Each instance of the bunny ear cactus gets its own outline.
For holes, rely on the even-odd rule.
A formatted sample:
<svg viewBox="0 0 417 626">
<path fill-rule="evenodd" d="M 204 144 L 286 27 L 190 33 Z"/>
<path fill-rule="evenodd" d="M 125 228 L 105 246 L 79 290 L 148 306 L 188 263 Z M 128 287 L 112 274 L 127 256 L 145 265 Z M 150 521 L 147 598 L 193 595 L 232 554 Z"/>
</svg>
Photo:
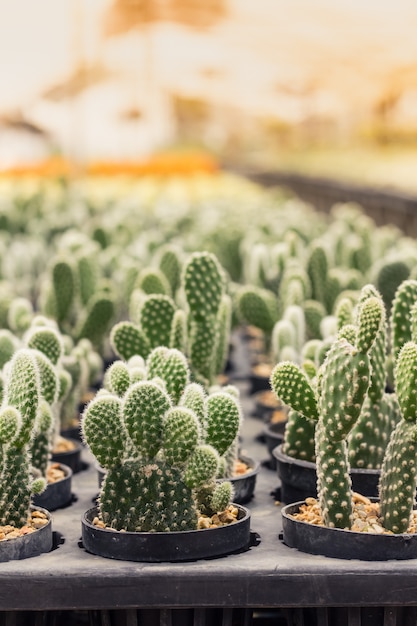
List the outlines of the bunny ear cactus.
<svg viewBox="0 0 417 626">
<path fill-rule="evenodd" d="M 362 288 L 358 305 L 359 311 L 368 298 L 377 298 L 380 302 L 382 314 L 381 323 L 373 345 L 369 353 L 371 368 L 371 381 L 361 414 L 350 435 L 349 446 L 349 459 L 352 467 L 360 467 L 379 470 L 384 456 L 387 443 L 392 430 L 393 418 L 396 414 L 392 412 L 392 407 L 385 390 L 387 375 L 387 332 L 385 306 L 382 297 L 373 285 L 367 285 Z"/>
<path fill-rule="evenodd" d="M 116 361 L 111 364 L 105 374 L 104 381 L 104 387 L 117 396 L 121 398 L 125 394 L 131 383 L 130 373 L 127 364 L 122 361 Z"/>
<path fill-rule="evenodd" d="M 395 379 L 398 401 L 402 417 L 398 423 L 391 437 L 387 448 L 382 467 L 379 487 L 381 506 L 381 514 L 383 526 L 394 533 L 403 533 L 407 532 L 415 500 L 415 494 L 417 477 L 417 344 L 413 341 L 408 341 L 400 350 L 395 368 Z"/>
<path fill-rule="evenodd" d="M 169 346 L 173 319 L 176 309 L 175 302 L 168 296 L 160 294 L 147 296 L 143 302 L 140 312 L 140 325 L 152 349 L 158 346 Z"/>
<path fill-rule="evenodd" d="M 320 302 L 325 305 L 328 312 L 330 312 L 326 305 L 326 301 L 328 294 L 326 293 L 328 280 L 329 263 L 327 254 L 324 247 L 317 242 L 312 247 L 307 262 L 307 272 L 310 280 L 312 291 L 312 298 Z"/>
<path fill-rule="evenodd" d="M 98 293 L 90 298 L 80 319 L 75 334 L 78 339 L 88 339 L 96 349 L 102 349 L 103 340 L 106 335 L 115 315 L 115 305 L 112 297 L 104 293 Z"/>
<path fill-rule="evenodd" d="M 19 297 L 12 300 L 8 313 L 7 319 L 9 328 L 14 332 L 20 336 L 27 330 L 31 323 L 34 313 L 32 303 L 27 298 Z"/>
<path fill-rule="evenodd" d="M 70 321 L 72 314 L 74 305 L 77 286 L 75 273 L 71 265 L 66 260 L 57 260 L 52 267 L 52 291 L 48 301 L 46 313 L 50 315 L 56 319 L 61 329 L 65 328 Z"/>
<path fill-rule="evenodd" d="M 238 305 L 241 316 L 246 322 L 260 329 L 264 332 L 267 343 L 272 332 L 274 325 L 278 319 L 278 306 L 276 296 L 268 290 L 254 287 L 243 288 L 239 296 Z"/>
<path fill-rule="evenodd" d="M 34 432 L 34 436 L 31 443 L 31 460 L 32 466 L 38 470 L 41 476 L 45 477 L 47 472 L 52 446 L 52 439 L 54 423 L 54 418 L 50 404 L 45 400 L 43 400 L 40 405 L 39 413 Z"/>
<path fill-rule="evenodd" d="M 3 405 L 0 411 L 0 431 L 3 445 L 0 484 L 0 523 L 21 526 L 26 523 L 29 512 L 32 490 L 32 482 L 29 447 L 41 400 L 40 378 L 39 371 L 34 351 L 27 349 L 19 349 L 13 356 L 8 368 Z M 46 485 L 40 481 L 37 486 L 41 491 Z"/>
<path fill-rule="evenodd" d="M 405 343 L 411 340 L 412 336 L 412 330 L 411 326 L 412 322 L 410 314 L 411 309 L 417 300 L 417 280 L 409 279 L 402 282 L 399 286 L 396 292 L 392 304 L 390 320 L 391 336 L 391 347 L 393 358 L 397 359 L 400 350 Z"/>
<path fill-rule="evenodd" d="M 6 329 L 0 329 L 0 370 L 9 361 L 14 353 L 18 348 L 19 344 L 19 340 L 10 330 Z"/>
<path fill-rule="evenodd" d="M 146 294 L 159 294 L 170 295 L 170 285 L 164 273 L 160 269 L 146 268 L 141 271 L 137 281 L 137 287 L 141 289 Z"/>
<path fill-rule="evenodd" d="M 174 297 L 180 285 L 181 279 L 182 262 L 180 256 L 180 251 L 171 245 L 167 245 L 160 253 L 159 260 L 159 268 L 165 276 L 169 283 L 171 292 Z"/>
<path fill-rule="evenodd" d="M 187 352 L 187 316 L 185 312 L 181 309 L 177 309 L 174 313 L 172 321 L 168 347 L 180 350 L 182 352 Z"/>
<path fill-rule="evenodd" d="M 64 351 L 62 338 L 58 331 L 52 327 L 42 326 L 36 326 L 29 329 L 28 334 L 25 338 L 26 345 L 30 348 L 38 350 L 44 354 L 55 366 L 62 356 Z"/>
<path fill-rule="evenodd" d="M 197 381 L 206 385 L 210 384 L 215 373 L 216 351 L 218 344 L 218 335 L 219 313 L 225 289 L 225 278 L 223 269 L 214 254 L 207 252 L 194 252 L 184 266 L 182 276 L 182 286 L 188 306 L 188 353 L 192 374 Z"/>
<path fill-rule="evenodd" d="M 364 304 L 359 313 L 355 346 L 343 338 L 337 338 L 330 347 L 325 360 L 318 373 L 317 388 L 313 388 L 304 372 L 293 363 L 279 363 L 274 369 L 271 376 L 271 385 L 277 396 L 294 410 L 311 419 L 317 419 L 315 440 L 319 499 L 326 526 L 349 528 L 351 524 L 352 502 L 346 439 L 359 416 L 370 382 L 370 359 L 368 354 L 374 342 L 381 324 L 382 312 L 380 299 L 371 296 Z"/>
<path fill-rule="evenodd" d="M 139 355 L 146 359 L 150 352 L 151 348 L 148 340 L 141 328 L 132 322 L 126 321 L 122 321 L 113 326 L 110 335 L 110 344 L 116 355 L 126 361 L 135 355 Z"/>
<path fill-rule="evenodd" d="M 95 255 L 94 257 L 90 254 L 80 254 L 77 259 L 78 281 L 78 289 L 81 302 L 83 306 L 87 305 L 89 300 L 96 290 L 99 276 L 99 271 L 97 261 Z"/>
<path fill-rule="evenodd" d="M 222 502 L 220 494 L 214 495 L 217 489 L 215 481 L 220 462 L 219 456 L 236 436 L 233 424 L 240 421 L 240 415 L 236 399 L 230 394 L 218 394 L 210 398 L 202 387 L 194 383 L 186 384 L 189 379 L 189 370 L 184 356 L 177 351 L 159 347 L 152 351 L 146 365 L 146 380 L 131 384 L 120 397 L 108 392 L 96 396 L 85 409 L 82 420 L 82 429 L 85 440 L 100 463 L 108 471 L 99 496 L 100 517 L 108 527 L 133 531 L 167 531 L 196 529 L 199 509 L 209 510 L 213 499 L 216 506 Z M 129 364 L 124 364 L 118 369 L 114 363 L 106 375 L 106 379 L 119 381 L 114 389 L 126 386 Z M 226 436 L 217 431 L 215 411 L 218 419 L 226 424 Z M 213 446 L 206 438 L 209 431 Z M 176 378 L 176 384 L 169 383 Z"/>
<path fill-rule="evenodd" d="M 154 349 L 148 357 L 147 364 L 148 378 L 160 377 L 165 383 L 166 389 L 174 404 L 178 404 L 186 386 L 189 382 L 190 373 L 185 356 L 177 350 L 165 348 L 162 346 Z"/>
<path fill-rule="evenodd" d="M 226 365 L 229 349 L 229 345 L 232 320 L 232 301 L 229 295 L 224 294 L 221 300 L 217 317 L 217 337 L 214 358 L 214 374 L 219 375 L 223 373 Z"/>
<path fill-rule="evenodd" d="M 113 327 L 110 337 L 110 343 L 116 355 L 127 361 L 132 356 L 139 355 L 146 359 L 152 349 L 158 346 L 171 346 L 174 332 L 179 332 L 177 339 L 179 345 L 185 342 L 180 336 L 181 330 L 177 326 L 173 332 L 174 319 L 177 309 L 175 303 L 169 296 L 162 294 L 155 294 L 147 296 L 141 296 L 140 301 L 137 305 L 137 323 L 130 321 L 121 321 Z"/>
</svg>

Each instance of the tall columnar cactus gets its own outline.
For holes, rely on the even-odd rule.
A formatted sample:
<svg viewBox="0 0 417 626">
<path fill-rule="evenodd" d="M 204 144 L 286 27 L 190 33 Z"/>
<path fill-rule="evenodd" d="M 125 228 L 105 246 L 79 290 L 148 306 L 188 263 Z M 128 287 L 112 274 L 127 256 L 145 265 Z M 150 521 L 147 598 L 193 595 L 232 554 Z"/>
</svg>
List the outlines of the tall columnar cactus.
<svg viewBox="0 0 417 626">
<path fill-rule="evenodd" d="M 295 410 L 312 419 L 317 419 L 315 439 L 319 500 L 326 526 L 342 528 L 350 528 L 352 515 L 351 483 L 349 473 L 349 465 L 346 439 L 358 418 L 370 383 L 371 374 L 369 353 L 380 327 L 382 315 L 381 303 L 378 298 L 372 297 L 367 299 L 359 311 L 359 315 L 355 345 L 348 342 L 346 338 L 338 338 L 334 341 L 318 374 L 317 388 L 313 388 L 305 374 L 294 363 L 280 363 L 275 367 L 271 376 L 271 387 L 281 400 Z"/>
<path fill-rule="evenodd" d="M 198 511 L 216 508 L 220 504 L 225 508 L 228 502 L 225 493 L 229 488 L 215 484 L 221 455 L 225 454 L 237 437 L 241 416 L 237 400 L 227 393 L 207 395 L 203 388 L 195 383 L 188 383 L 190 375 L 185 357 L 176 351 L 160 347 L 151 352 L 147 361 L 146 380 L 130 383 L 123 394 L 122 389 L 126 387 L 129 365 L 118 367 L 113 363 L 110 378 L 122 393 L 118 396 L 110 392 L 98 393 L 84 411 L 82 422 L 83 436 L 100 464 L 108 470 L 100 492 L 99 501 L 100 517 L 106 525 L 119 530 L 156 532 L 197 529 Z"/>
</svg>

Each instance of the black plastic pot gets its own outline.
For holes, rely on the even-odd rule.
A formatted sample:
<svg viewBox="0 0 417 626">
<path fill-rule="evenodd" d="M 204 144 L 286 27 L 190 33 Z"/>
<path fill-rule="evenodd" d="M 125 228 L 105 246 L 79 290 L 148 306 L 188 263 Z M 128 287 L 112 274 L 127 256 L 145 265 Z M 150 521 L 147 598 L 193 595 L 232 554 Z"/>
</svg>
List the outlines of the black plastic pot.
<svg viewBox="0 0 417 626">
<path fill-rule="evenodd" d="M 251 458 L 240 455 L 239 459 L 247 465 L 250 470 L 244 474 L 226 479 L 232 483 L 234 490 L 233 499 L 236 504 L 244 504 L 250 501 L 254 494 L 257 476 L 260 467 L 260 463 Z"/>
<path fill-rule="evenodd" d="M 297 502 L 311 496 L 317 497 L 316 474 L 316 467 L 314 463 L 293 458 L 283 453 L 282 449 L 282 445 L 279 445 L 271 451 L 276 462 L 276 471 L 281 483 L 280 500 L 285 503 Z"/>
<path fill-rule="evenodd" d="M 251 396 L 252 395 L 260 391 L 266 390 L 270 390 L 270 381 L 269 376 L 257 374 L 255 370 L 252 370 L 249 376 L 250 388 L 249 392 Z"/>
<path fill-rule="evenodd" d="M 82 444 L 78 441 L 74 439 L 67 439 L 74 444 L 74 448 L 70 450 L 61 452 L 53 452 L 51 456 L 51 461 L 61 463 L 70 467 L 73 473 L 77 473 L 83 469 L 83 466 L 81 458 L 81 453 L 83 449 Z"/>
<path fill-rule="evenodd" d="M 269 386 L 269 389 L 265 389 L 260 391 L 257 391 L 254 395 L 255 406 L 253 416 L 263 420 L 263 421 L 268 422 L 275 411 L 279 409 L 283 406 L 278 400 L 273 392 Z"/>
<path fill-rule="evenodd" d="M 281 489 L 280 498 L 282 502 L 287 503 L 295 502 L 310 497 L 317 497 L 316 474 L 316 467 L 315 463 L 304 461 L 285 455 L 282 451 L 282 444 L 273 450 L 273 455 L 276 461 L 276 470 L 281 483 Z M 351 468 L 350 473 L 352 481 L 352 489 L 361 494 L 368 497 L 377 497 L 378 493 L 378 485 L 380 474 L 380 470 Z"/>
<path fill-rule="evenodd" d="M 298 502 L 285 506 L 282 510 L 283 540 L 286 545 L 306 553 L 344 559 L 358 559 L 368 561 L 402 560 L 417 558 L 417 534 L 409 534 L 387 535 L 364 533 L 325 527 L 311 524 L 294 519 L 292 515 L 298 512 L 300 506 L 304 502 Z"/>
<path fill-rule="evenodd" d="M 65 477 L 61 480 L 48 484 L 44 492 L 43 493 L 34 495 L 33 500 L 33 504 L 36 506 L 43 507 L 49 511 L 53 511 L 67 505 L 72 499 L 72 493 L 71 489 L 73 472 L 71 468 L 61 463 L 60 466 L 65 473 Z"/>
<path fill-rule="evenodd" d="M 248 510 L 240 505 L 236 505 L 239 510 L 238 520 L 234 523 L 219 528 L 176 532 L 120 532 L 113 530 L 96 527 L 91 523 L 98 513 L 97 507 L 89 509 L 82 518 L 82 540 L 84 548 L 89 552 L 102 557 L 128 561 L 145 562 L 163 562 L 167 561 L 176 562 L 216 557 L 247 550 L 250 545 L 250 514 Z"/>
<path fill-rule="evenodd" d="M 269 455 L 269 460 L 268 467 L 271 469 L 276 470 L 276 459 L 273 454 L 273 450 L 283 442 L 285 423 L 280 422 L 276 423 L 269 423 L 264 426 L 263 431 L 264 438 L 265 442 Z"/>
<path fill-rule="evenodd" d="M 20 560 L 30 558 L 51 551 L 53 544 L 53 540 L 51 516 L 48 511 L 40 507 L 34 506 L 30 510 L 40 510 L 48 516 L 48 523 L 44 526 L 31 533 L 13 539 L 5 540 L 0 542 L 0 562 L 5 562 L 15 560 Z"/>
<path fill-rule="evenodd" d="M 76 426 L 75 426 L 62 430 L 60 434 L 63 438 L 75 440 L 80 442 L 82 441 L 82 437 L 80 427 L 80 425 Z"/>
</svg>

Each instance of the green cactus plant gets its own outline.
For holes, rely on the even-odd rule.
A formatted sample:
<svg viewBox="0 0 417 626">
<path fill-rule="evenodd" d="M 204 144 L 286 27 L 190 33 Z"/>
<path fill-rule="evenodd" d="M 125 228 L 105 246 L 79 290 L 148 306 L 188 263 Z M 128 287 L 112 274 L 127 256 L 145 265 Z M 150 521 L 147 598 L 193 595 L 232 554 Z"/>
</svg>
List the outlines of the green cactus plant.
<svg viewBox="0 0 417 626">
<path fill-rule="evenodd" d="M 218 506 L 226 507 L 230 500 L 230 487 L 219 486 L 215 481 L 219 468 L 221 456 L 225 454 L 236 439 L 240 427 L 241 413 L 239 403 L 230 393 L 220 392 L 210 395 L 197 383 L 189 383 L 190 373 L 185 357 L 176 350 L 158 347 L 151 352 L 146 363 L 145 379 L 138 382 L 128 382 L 130 364 L 111 365 L 111 370 L 104 378 L 113 388 L 105 393 L 98 393 L 85 409 L 82 420 L 83 436 L 99 462 L 107 471 L 99 496 L 99 510 L 102 521 L 108 526 L 118 530 L 159 532 L 197 529 L 199 511 L 215 513 Z M 112 390 L 116 390 L 122 395 L 116 395 Z"/>
<path fill-rule="evenodd" d="M 315 389 L 310 383 L 306 375 L 293 363 L 278 363 L 271 374 L 271 386 L 277 396 L 294 410 L 311 419 L 316 419 L 315 444 L 319 500 L 326 525 L 339 528 L 350 528 L 352 517 L 352 498 L 347 445 L 347 438 L 359 417 L 371 379 L 371 371 L 369 353 L 374 343 L 380 327 L 383 313 L 380 298 L 369 297 L 359 311 L 355 345 L 350 344 L 345 337 L 338 338 L 332 343 L 325 360 L 318 373 L 317 384 Z"/>
<path fill-rule="evenodd" d="M 69 236 L 67 241 L 62 244 L 64 248 L 68 246 L 67 254 L 52 259 L 51 267 L 43 282 L 40 303 L 40 307 L 43 313 L 56 321 L 61 332 L 69 335 L 76 341 L 85 338 L 89 339 L 96 349 L 104 353 L 106 347 L 103 343 L 104 338 L 107 334 L 116 314 L 115 296 L 108 284 L 100 273 L 100 265 L 96 255 L 98 248 L 97 244 L 87 238 L 85 242 L 80 233 L 74 234 L 74 242 Z M 83 241 L 87 250 L 83 250 Z"/>
<path fill-rule="evenodd" d="M 1 446 L 0 487 L 0 524 L 21 527 L 26 523 L 29 515 L 32 494 L 42 492 L 46 485 L 45 479 L 33 479 L 31 465 L 30 444 L 42 401 L 40 372 L 35 350 L 20 347 L 14 354 L 7 368 L 3 403 L 0 409 L 0 442 Z"/>
<path fill-rule="evenodd" d="M 224 359 L 225 352 L 228 345 L 231 320 L 231 306 L 226 294 L 226 281 L 223 269 L 215 254 L 204 251 L 192 253 L 184 265 L 181 280 L 181 285 L 186 299 L 187 315 L 187 353 L 193 378 L 208 387 L 212 384 L 220 366 Z"/>
<path fill-rule="evenodd" d="M 417 411 L 416 407 L 417 381 L 417 345 L 414 339 L 405 343 L 399 353 L 395 368 L 395 384 L 401 418 L 392 434 L 387 448 L 382 467 L 379 488 L 382 524 L 386 529 L 395 533 L 403 533 L 407 532 L 414 505 L 417 479 Z"/>
</svg>

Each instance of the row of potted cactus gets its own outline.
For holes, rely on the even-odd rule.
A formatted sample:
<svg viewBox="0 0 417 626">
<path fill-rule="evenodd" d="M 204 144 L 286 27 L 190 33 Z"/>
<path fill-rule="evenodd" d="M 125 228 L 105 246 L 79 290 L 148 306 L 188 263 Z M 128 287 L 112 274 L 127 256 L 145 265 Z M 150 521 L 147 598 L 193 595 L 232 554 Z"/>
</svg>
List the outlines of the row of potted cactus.
<svg viewBox="0 0 417 626">
<path fill-rule="evenodd" d="M 379 548 L 368 549 L 365 542 L 362 549 L 355 544 L 356 553 L 359 558 L 409 558 L 417 555 L 411 544 L 404 553 L 404 543 L 399 549 L 386 552 L 385 545 L 392 546 L 393 536 L 406 535 L 414 518 L 413 508 L 417 483 L 417 431 L 416 431 L 417 338 L 415 334 L 417 281 L 406 280 L 399 287 L 393 300 L 389 327 L 391 332 L 391 353 L 387 349 L 387 325 L 384 301 L 372 284 L 363 288 L 356 309 L 355 323 L 342 324 L 318 370 L 313 362 L 305 362 L 302 367 L 291 361 L 277 363 L 271 377 L 272 390 L 291 408 L 284 449 L 293 463 L 303 448 L 303 437 L 312 435 L 315 466 L 311 462 L 309 470 L 313 468 L 314 482 L 317 480 L 318 503 L 323 525 L 329 529 L 355 530 L 354 505 L 356 495 L 351 487 L 354 482 L 358 491 L 364 485 L 359 483 L 356 472 L 375 477 L 371 491 L 362 495 L 378 497 L 379 509 L 374 509 L 374 515 L 380 520 L 380 528 L 365 526 L 364 531 L 390 533 L 391 544 L 380 543 Z M 332 556 L 349 555 L 349 537 L 339 541 L 329 538 L 320 552 Z M 284 510 L 285 528 L 294 523 L 293 513 L 300 508 L 293 504 Z M 301 497 L 317 496 L 310 477 L 308 485 L 300 483 Z M 307 543 L 301 539 L 301 549 L 314 552 L 318 549 L 310 537 Z M 297 533 L 291 528 L 286 539 L 290 545 L 298 544 Z M 390 361 L 394 360 L 394 375 L 390 381 Z M 386 386 L 389 380 L 394 389 L 387 393 Z M 282 461 L 280 449 L 276 457 Z M 311 442 L 304 449 L 311 450 Z"/>
<path fill-rule="evenodd" d="M 212 196 L 206 180 L 192 185 L 192 200 L 184 200 L 180 186 L 169 188 L 166 197 L 153 182 L 142 190 L 140 211 L 134 209 L 135 196 L 115 203 L 86 201 L 82 196 L 71 198 L 77 227 L 70 228 L 66 211 L 53 211 L 51 201 L 40 209 L 39 200 L 28 207 L 25 220 L 13 222 L 13 213 L 5 211 L 5 229 L 0 244 L 6 247 L 14 230 L 16 252 L 38 234 L 45 220 L 47 250 L 36 244 L 28 254 L 39 279 L 25 268 L 4 263 L 1 268 L 0 311 L 4 332 L 12 334 L 3 359 L 5 428 L 13 431 L 3 443 L 5 459 L 20 436 L 21 415 L 16 414 L 14 432 L 9 409 L 8 375 L 16 353 L 36 349 L 37 377 L 43 396 L 36 405 L 33 430 L 23 447 L 35 458 L 32 444 L 38 439 L 47 442 L 47 451 L 57 434 L 59 417 L 74 414 L 86 388 L 116 356 L 118 360 L 107 369 L 101 389 L 85 410 L 82 425 L 85 440 L 106 471 L 97 512 L 84 525 L 95 534 L 103 534 L 100 524 L 114 523 L 117 533 L 155 530 L 140 521 L 125 529 L 125 517 L 163 519 L 152 507 L 165 508 L 151 493 L 169 484 L 175 504 L 180 497 L 171 484 L 181 486 L 187 525 L 195 528 L 196 510 L 212 511 L 230 490 L 227 482 L 216 483 L 236 450 L 236 427 L 228 432 L 228 442 L 219 447 L 212 432 L 213 405 L 225 423 L 224 402 L 239 414 L 235 388 L 212 389 L 224 369 L 232 326 L 249 323 L 261 330 L 270 367 L 278 363 L 272 378 L 272 388 L 290 406 L 280 375 L 299 377 L 315 423 L 306 421 L 300 400 L 291 410 L 286 437 L 308 442 L 301 455 L 317 461 L 317 450 L 310 445 L 314 428 L 326 455 L 338 455 L 344 468 L 353 463 L 353 447 L 347 448 L 346 437 L 364 442 L 370 415 L 385 415 L 380 437 L 385 440 L 401 414 L 392 394 L 385 394 L 385 377 L 399 390 L 398 382 L 385 370 L 386 332 L 385 308 L 391 309 L 390 295 L 405 277 L 412 277 L 416 257 L 415 244 L 393 228 L 377 229 L 356 207 L 338 207 L 330 216 L 314 215 L 306 205 L 244 185 L 243 193 L 236 180 L 227 179 Z M 322 440 L 331 431 L 332 413 L 320 416 L 328 400 L 347 406 L 352 399 L 349 389 L 338 397 L 328 375 L 332 358 L 340 369 L 338 351 L 342 349 L 348 369 L 365 368 L 349 422 L 328 450 Z M 52 357 L 32 338 L 42 330 L 58 338 L 60 352 Z M 334 515 L 349 515 L 350 489 L 346 478 L 342 500 L 348 506 Z M 115 493 L 123 493 L 124 505 L 111 512 Z M 55 395 L 47 395 L 47 376 L 57 381 Z M 20 286 L 6 282 L 6 277 L 17 277 L 20 270 L 25 279 Z M 250 233 L 244 215 L 258 219 Z M 127 494 L 135 493 L 135 505 L 129 504 Z M 403 324 L 389 325 L 398 335 Z M 140 497 L 136 492 L 137 479 L 142 485 Z M 320 479 L 320 494 L 328 481 Z M 320 471 L 327 460 L 316 462 Z M 302 424 L 302 439 L 296 424 Z"/>
</svg>

